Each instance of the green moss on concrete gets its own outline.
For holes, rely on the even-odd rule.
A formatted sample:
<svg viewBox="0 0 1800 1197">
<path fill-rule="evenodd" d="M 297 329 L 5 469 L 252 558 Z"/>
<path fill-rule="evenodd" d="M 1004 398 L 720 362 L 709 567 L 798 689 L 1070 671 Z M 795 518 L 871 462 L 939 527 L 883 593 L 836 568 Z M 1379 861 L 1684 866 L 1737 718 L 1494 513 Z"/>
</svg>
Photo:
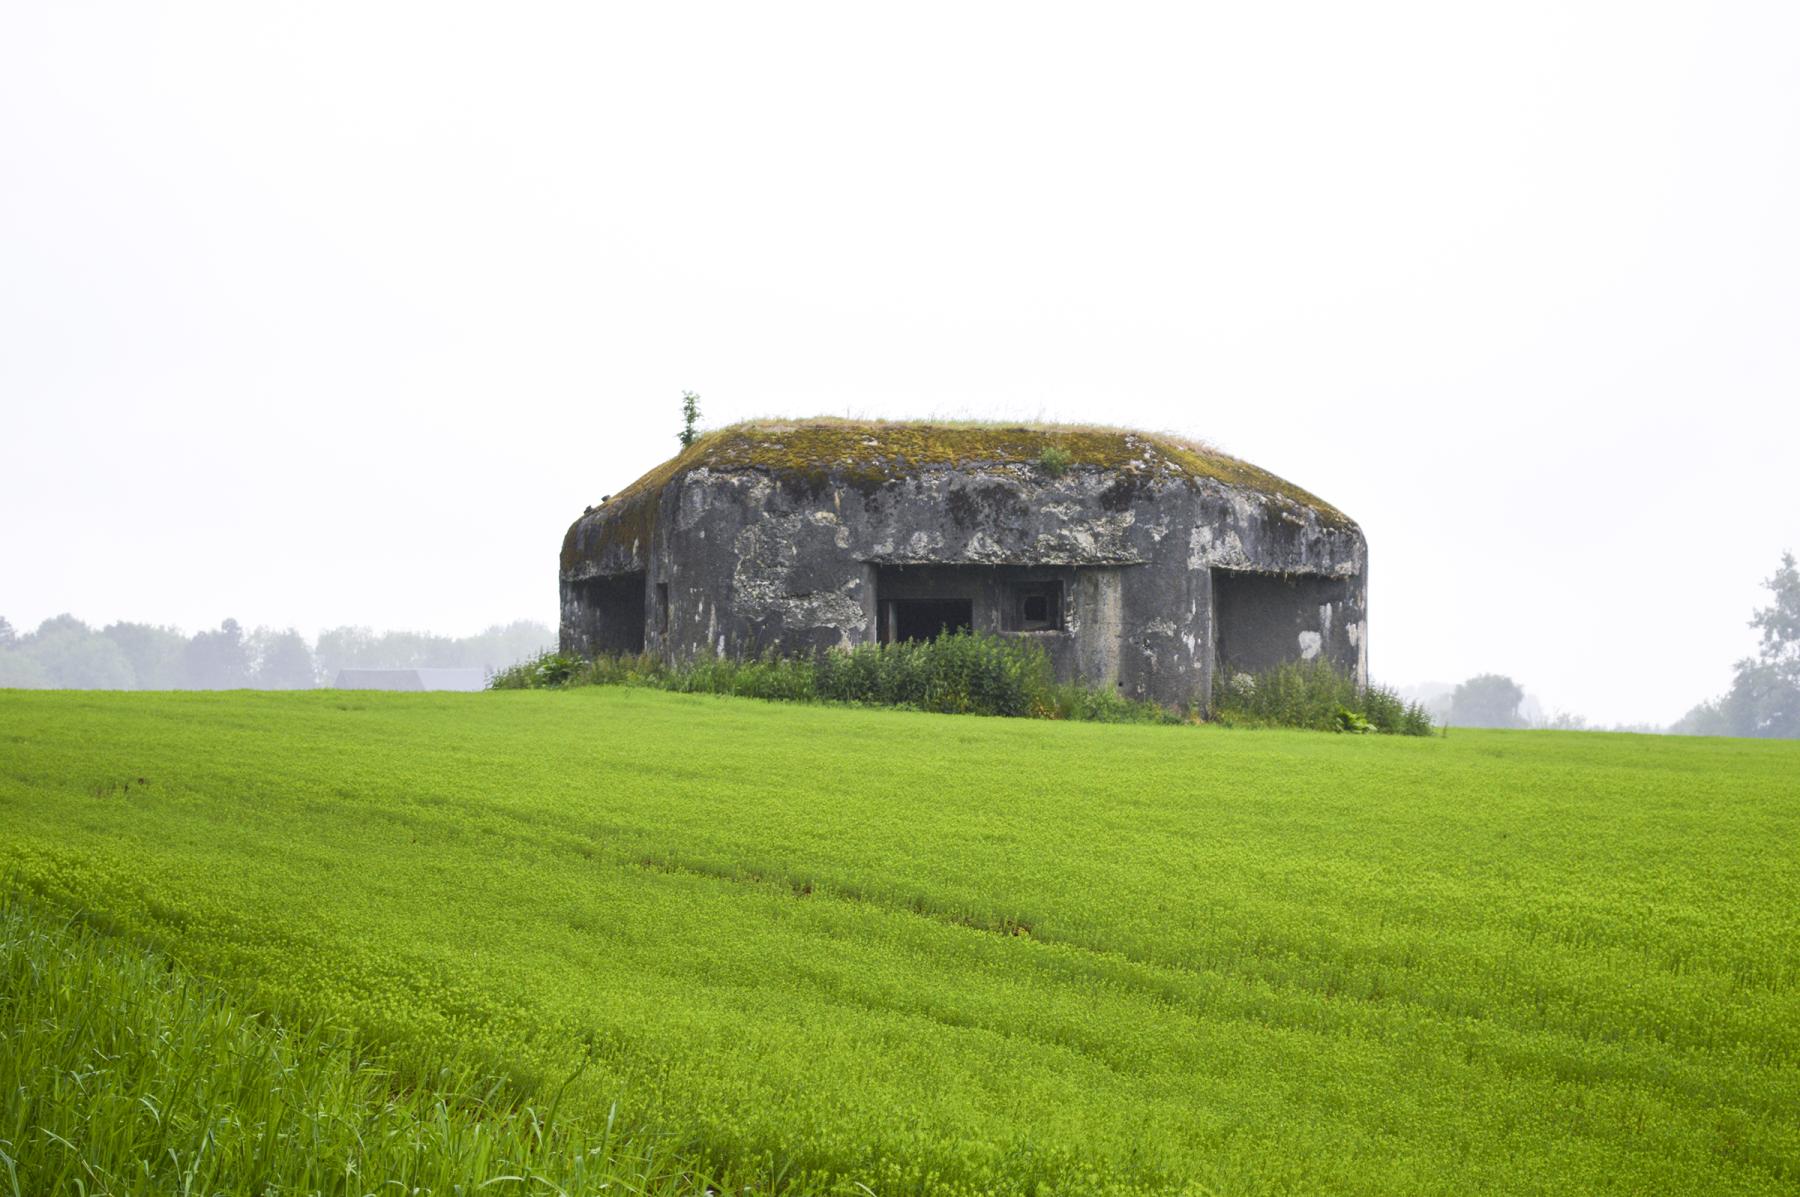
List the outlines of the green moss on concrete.
<svg viewBox="0 0 1800 1197">
<path fill-rule="evenodd" d="M 616 496 L 596 512 L 604 512 L 604 520 L 589 530 L 589 543 L 581 544 L 583 527 L 588 515 L 572 525 L 565 536 L 560 559 L 562 574 L 569 575 L 579 561 L 596 557 L 610 547 L 632 552 L 635 546 L 646 554 L 655 529 L 662 486 L 639 491 L 634 483 L 633 493 L 626 496 Z M 671 481 L 678 472 L 669 474 Z"/>
<path fill-rule="evenodd" d="M 1331 505 L 1279 477 L 1204 444 L 1173 436 L 1104 426 L 954 422 L 881 422 L 821 418 L 797 421 L 752 421 L 705 433 L 684 451 L 648 472 L 607 501 L 598 540 L 583 556 L 612 545 L 628 547 L 634 539 L 648 544 L 662 491 L 677 478 L 702 467 L 718 473 L 756 472 L 820 489 L 828 485 L 848 485 L 868 493 L 898 478 L 936 468 L 1007 468 L 1027 474 L 1042 472 L 1039 459 L 1052 447 L 1068 457 L 1067 473 L 1088 469 L 1126 472 L 1159 479 L 1207 480 L 1254 491 L 1314 512 L 1329 524 L 1348 525 L 1351 521 Z M 565 573 L 575 562 L 573 528 L 562 553 Z"/>
</svg>

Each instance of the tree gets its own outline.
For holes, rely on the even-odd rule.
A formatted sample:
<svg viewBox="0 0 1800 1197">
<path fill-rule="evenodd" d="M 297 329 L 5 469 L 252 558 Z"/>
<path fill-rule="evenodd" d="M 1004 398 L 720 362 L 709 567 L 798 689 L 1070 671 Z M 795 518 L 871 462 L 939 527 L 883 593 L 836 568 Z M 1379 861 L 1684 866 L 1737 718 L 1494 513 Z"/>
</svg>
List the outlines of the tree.
<svg viewBox="0 0 1800 1197">
<path fill-rule="evenodd" d="M 330 685 L 340 670 L 347 668 L 397 669 L 451 667 L 467 664 L 457 641 L 445 636 L 422 632 L 391 631 L 378 634 L 365 627 L 346 626 L 321 631 L 316 648 L 319 676 Z"/>
<path fill-rule="evenodd" d="M 0 649 L 0 689 L 45 689 L 51 686 L 50 678 L 39 662 L 25 652 L 8 649 Z"/>
<path fill-rule="evenodd" d="M 1747 658 L 1737 663 L 1733 687 L 1721 701 L 1726 723 L 1732 735 L 1763 738 L 1800 738 L 1800 678 L 1792 668 L 1785 668 L 1779 663 Z"/>
<path fill-rule="evenodd" d="M 1774 597 L 1769 606 L 1755 611 L 1749 624 L 1760 631 L 1758 656 L 1737 662 L 1733 687 L 1722 702 L 1726 716 L 1734 734 L 1770 738 L 1800 738 L 1800 570 L 1791 551 L 1783 554 L 1779 570 L 1763 584 Z"/>
<path fill-rule="evenodd" d="M 1519 709 L 1525 697 L 1522 688 L 1510 678 L 1503 675 L 1487 674 L 1473 677 L 1458 685 L 1451 697 L 1450 723 L 1459 727 L 1518 728 L 1526 725 Z"/>
<path fill-rule="evenodd" d="M 368 668 L 377 667 L 375 652 L 378 640 L 371 628 L 347 625 L 322 631 L 318 637 L 315 648 L 315 657 L 319 676 L 326 685 L 333 685 L 340 670 L 347 668 Z"/>
<path fill-rule="evenodd" d="M 463 664 L 456 640 L 429 632 L 390 631 L 380 637 L 376 645 L 377 667 L 388 668 L 440 668 L 455 667 Z"/>
<path fill-rule="evenodd" d="M 1774 603 L 1754 613 L 1750 625 L 1760 630 L 1760 663 L 1788 670 L 1800 670 L 1800 569 L 1792 552 L 1783 553 L 1780 570 L 1763 584 L 1774 596 Z"/>
<path fill-rule="evenodd" d="M 144 624 L 119 622 L 107 626 L 100 634 L 117 646 L 131 665 L 138 689 L 153 690 L 175 689 L 181 686 L 183 679 L 183 662 L 188 639 L 175 629 Z"/>
<path fill-rule="evenodd" d="M 521 620 L 505 625 L 494 625 L 475 635 L 456 638 L 421 632 L 391 631 L 378 634 L 370 629 L 346 626 L 322 631 L 315 647 L 319 676 L 325 684 L 331 684 L 343 668 L 380 668 L 384 669 L 480 667 L 492 673 L 536 656 L 556 643 L 556 632 L 541 622 Z"/>
<path fill-rule="evenodd" d="M 1724 736 L 1733 735 L 1729 719 L 1724 708 L 1723 700 L 1713 700 L 1696 705 L 1669 727 L 1669 733 L 1677 735 Z"/>
<path fill-rule="evenodd" d="M 259 627 L 249 638 L 250 655 L 255 660 L 253 682 L 256 688 L 282 690 L 313 688 L 317 683 L 313 655 L 303 638 L 292 627 L 281 632 Z"/>
<path fill-rule="evenodd" d="M 19 650 L 19 638 L 8 620 L 0 616 L 0 688 L 33 689 L 48 687 L 49 680 L 44 670 L 35 660 Z"/>
<path fill-rule="evenodd" d="M 251 680 L 251 660 L 241 627 L 235 619 L 226 618 L 218 631 L 200 631 L 188 642 L 183 659 L 183 682 L 188 689 L 230 689 L 247 687 Z"/>
<path fill-rule="evenodd" d="M 1722 697 L 1694 708 L 1671 728 L 1675 733 L 1773 738 L 1800 738 L 1800 570 L 1791 551 L 1782 555 L 1780 568 L 1763 585 L 1774 595 L 1771 604 L 1754 612 L 1749 624 L 1760 632 L 1757 655 L 1737 661 L 1732 688 Z"/>
<path fill-rule="evenodd" d="M 460 655 L 458 664 L 470 667 L 479 666 L 491 673 L 534 658 L 557 645 L 557 634 L 553 629 L 538 621 L 518 620 L 506 625 L 494 625 L 473 636 L 459 639 L 457 644 Z"/>
<path fill-rule="evenodd" d="M 692 445 L 697 438 L 697 423 L 700 414 L 698 404 L 699 398 L 698 394 L 690 391 L 684 391 L 682 408 L 684 425 L 682 430 L 678 435 L 678 439 L 684 449 Z"/>
<path fill-rule="evenodd" d="M 21 639 L 18 650 L 36 662 L 51 687 L 69 689 L 134 689 L 136 682 L 131 665 L 117 646 L 95 632 L 80 620 L 66 613 L 45 620 L 34 633 Z"/>
</svg>

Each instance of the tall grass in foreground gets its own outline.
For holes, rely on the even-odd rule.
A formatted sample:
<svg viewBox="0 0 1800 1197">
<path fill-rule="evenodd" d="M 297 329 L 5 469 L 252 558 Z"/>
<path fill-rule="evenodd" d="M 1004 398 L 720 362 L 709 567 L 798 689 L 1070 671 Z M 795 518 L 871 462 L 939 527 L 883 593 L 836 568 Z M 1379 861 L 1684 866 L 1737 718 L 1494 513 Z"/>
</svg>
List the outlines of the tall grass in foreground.
<svg viewBox="0 0 1800 1197">
<path fill-rule="evenodd" d="M 467 1061 L 441 1061 L 423 1084 L 405 1080 L 344 1031 L 290 1025 L 237 1011 L 217 990 L 191 982 L 161 957 L 11 903 L 0 910 L 0 1160 L 0 1192 L 20 1196 L 69 1193 L 339 1194 L 400 1193 L 584 1194 L 606 1192 L 665 1195 L 717 1192 L 722 1187 L 684 1167 L 653 1139 L 613 1135 L 610 1122 L 588 1136 L 558 1120 L 557 1093 L 524 1100 Z"/>
<path fill-rule="evenodd" d="M 456 1057 L 509 1076 L 510 1102 L 546 1109 L 572 1074 L 551 1126 L 655 1128 L 666 1153 L 731 1169 L 727 1192 L 923 1197 L 1657 1193 L 1794 1195 L 1800 1158 L 1800 744 L 1563 733 L 1460 732 L 1450 740 L 903 716 L 875 709 L 717 700 L 641 688 L 487 694 L 341 692 L 124 694 L 0 692 L 0 892 L 155 950 L 284 1026 L 350 1026 L 410 1088 L 437 1088 L 434 1061 Z M 0 1079 L 0 1126 L 10 1126 L 18 1082 Z M 103 1014 L 114 988 L 78 979 Z"/>
<path fill-rule="evenodd" d="M 810 655 L 765 655 L 754 658 L 706 657 L 670 666 L 652 654 L 602 656 L 591 660 L 550 652 L 495 675 L 491 689 L 534 689 L 589 685 L 619 685 L 798 702 L 833 702 L 947 713 L 1056 719 L 1108 723 L 1177 723 L 1201 721 L 1200 709 L 1173 710 L 1152 702 L 1124 698 L 1104 687 L 1057 682 L 1047 652 L 1031 641 L 960 631 L 927 641 L 861 645 Z M 1220 673 L 1213 710 L 1205 716 L 1230 725 L 1299 727 L 1323 731 L 1429 735 L 1434 728 L 1422 706 L 1404 704 L 1391 689 L 1362 685 L 1322 660 L 1281 666 L 1256 676 Z"/>
</svg>

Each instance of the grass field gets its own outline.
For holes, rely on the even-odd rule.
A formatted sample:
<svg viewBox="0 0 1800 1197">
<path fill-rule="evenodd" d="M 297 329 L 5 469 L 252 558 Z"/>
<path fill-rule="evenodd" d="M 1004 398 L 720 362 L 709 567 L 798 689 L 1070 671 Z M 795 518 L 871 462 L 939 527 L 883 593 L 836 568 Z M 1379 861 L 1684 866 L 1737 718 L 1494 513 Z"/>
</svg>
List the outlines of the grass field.
<svg viewBox="0 0 1800 1197">
<path fill-rule="evenodd" d="M 948 717 L 598 688 L 472 695 L 0 693 L 0 883 L 15 911 L 5 937 L 16 976 L 68 914 L 110 939 L 83 939 L 84 967 L 128 978 L 145 952 L 221 1007 L 298 1044 L 354 1042 L 380 1057 L 390 1099 L 430 1098 L 447 1062 L 503 1076 L 505 1101 L 558 1110 L 566 1147 L 612 1134 L 686 1161 L 694 1179 L 758 1191 L 1009 1193 L 1792 1192 L 1800 1179 L 1800 744 L 1549 733 L 1475 733 L 1420 739 Z M 80 1153 L 0 1114 L 4 1150 L 25 1177 Z M 16 996 L 4 1011 L 9 1064 L 38 1049 Z M 366 1176 L 336 1192 L 385 1191 Z"/>
</svg>

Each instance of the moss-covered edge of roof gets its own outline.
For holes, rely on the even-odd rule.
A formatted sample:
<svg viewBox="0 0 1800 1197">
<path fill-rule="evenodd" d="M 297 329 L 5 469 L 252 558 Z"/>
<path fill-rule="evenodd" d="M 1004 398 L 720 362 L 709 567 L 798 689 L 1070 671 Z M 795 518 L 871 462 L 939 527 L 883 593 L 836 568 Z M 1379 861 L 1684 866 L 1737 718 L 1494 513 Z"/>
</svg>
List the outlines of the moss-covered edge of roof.
<svg viewBox="0 0 1800 1197">
<path fill-rule="evenodd" d="M 876 421 L 817 418 L 749 421 L 700 434 L 694 443 L 610 497 L 603 507 L 610 527 L 606 540 L 647 538 L 653 527 L 657 496 L 673 481 L 699 468 L 725 473 L 755 471 L 821 488 L 835 481 L 870 491 L 908 472 L 963 466 L 1036 466 L 1046 449 L 1055 447 L 1068 455 L 1068 467 L 1166 472 L 1195 481 L 1204 479 L 1259 492 L 1312 510 L 1326 523 L 1349 528 L 1354 523 L 1335 507 L 1281 477 L 1199 442 L 1168 434 L 1104 426 L 1015 423 Z M 562 568 L 571 569 L 576 522 L 565 539 Z"/>
</svg>

